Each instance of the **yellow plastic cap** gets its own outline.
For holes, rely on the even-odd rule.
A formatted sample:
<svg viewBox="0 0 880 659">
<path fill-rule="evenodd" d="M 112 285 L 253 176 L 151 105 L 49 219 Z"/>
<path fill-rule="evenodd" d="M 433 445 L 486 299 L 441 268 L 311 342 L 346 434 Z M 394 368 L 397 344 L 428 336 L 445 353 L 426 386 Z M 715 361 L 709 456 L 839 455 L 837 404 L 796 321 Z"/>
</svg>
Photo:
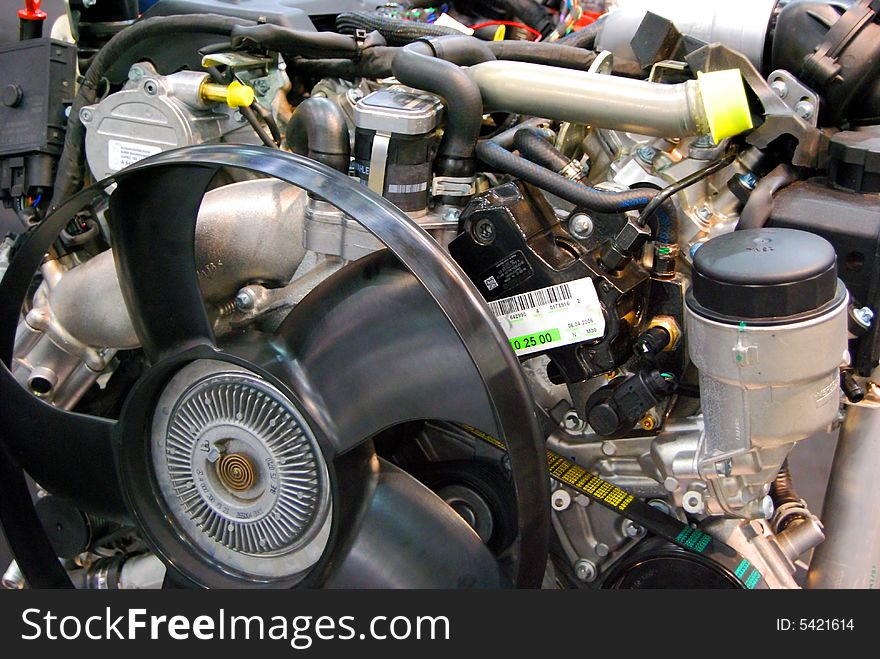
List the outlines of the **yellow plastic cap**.
<svg viewBox="0 0 880 659">
<path fill-rule="evenodd" d="M 229 107 L 233 108 L 244 107 L 248 107 L 254 102 L 255 98 L 254 89 L 237 81 L 233 81 L 227 88 L 226 101 Z"/>
<path fill-rule="evenodd" d="M 704 109 L 712 138 L 717 143 L 725 138 L 737 135 L 753 127 L 751 115 L 741 74 L 737 69 L 698 73 L 698 81 Z"/>
</svg>

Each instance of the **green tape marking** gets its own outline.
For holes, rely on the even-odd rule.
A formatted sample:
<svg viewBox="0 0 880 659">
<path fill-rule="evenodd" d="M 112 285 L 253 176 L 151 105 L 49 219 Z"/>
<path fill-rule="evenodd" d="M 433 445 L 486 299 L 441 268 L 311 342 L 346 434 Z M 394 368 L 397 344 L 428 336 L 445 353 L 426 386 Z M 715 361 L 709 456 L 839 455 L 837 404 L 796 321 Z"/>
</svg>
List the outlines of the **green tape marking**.
<svg viewBox="0 0 880 659">
<path fill-rule="evenodd" d="M 561 335 L 559 329 L 552 329 L 538 332 L 509 339 L 511 346 L 516 350 L 520 350 L 535 347 L 541 345 L 546 345 L 561 340 Z"/>
<path fill-rule="evenodd" d="M 753 569 L 753 570 L 743 582 L 747 589 L 753 589 L 761 579 L 761 574 L 757 569 Z"/>
</svg>

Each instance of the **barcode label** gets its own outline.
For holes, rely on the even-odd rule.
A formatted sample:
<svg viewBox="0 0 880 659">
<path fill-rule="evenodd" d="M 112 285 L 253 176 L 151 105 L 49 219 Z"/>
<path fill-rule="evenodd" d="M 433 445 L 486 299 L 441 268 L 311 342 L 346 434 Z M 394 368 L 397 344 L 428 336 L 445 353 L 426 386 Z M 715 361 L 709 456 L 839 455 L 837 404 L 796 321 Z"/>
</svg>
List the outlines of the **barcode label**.
<svg viewBox="0 0 880 659">
<path fill-rule="evenodd" d="M 489 303 L 489 307 L 503 328 L 516 354 L 520 356 L 536 353 L 563 346 L 601 338 L 605 331 L 605 319 L 593 281 L 588 277 L 500 299 Z M 493 290 L 488 282 L 484 282 L 488 289 Z"/>
<path fill-rule="evenodd" d="M 572 299 L 571 287 L 566 283 L 558 285 L 521 294 L 490 303 L 490 308 L 496 316 L 500 316 L 532 309 L 542 305 L 552 304 Z"/>
</svg>

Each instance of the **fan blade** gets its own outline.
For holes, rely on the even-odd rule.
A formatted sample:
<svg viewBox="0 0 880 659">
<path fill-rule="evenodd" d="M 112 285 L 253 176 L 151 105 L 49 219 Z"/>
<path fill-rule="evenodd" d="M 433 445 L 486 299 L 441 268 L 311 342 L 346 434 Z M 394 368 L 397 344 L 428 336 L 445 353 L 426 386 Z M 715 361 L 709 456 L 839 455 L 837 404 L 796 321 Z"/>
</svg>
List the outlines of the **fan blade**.
<svg viewBox="0 0 880 659">
<path fill-rule="evenodd" d="M 457 333 L 419 282 L 386 251 L 367 257 L 333 275 L 308 295 L 290 314 L 276 333 L 276 346 L 282 350 L 285 359 L 264 365 L 281 379 L 291 382 L 323 425 L 337 455 L 344 452 L 389 427 L 410 420 L 439 419 L 470 424 L 497 436 L 498 430 L 485 383 Z"/>
<path fill-rule="evenodd" d="M 135 171 L 119 178 L 118 187 L 110 199 L 110 221 L 113 232 L 113 247 L 123 293 L 134 327 L 146 354 L 153 363 L 198 345 L 214 345 L 214 336 L 198 284 L 194 253 L 194 238 L 197 213 L 207 187 L 216 172 L 216 168 L 192 165 L 175 168 L 160 168 L 144 171 Z"/>
<path fill-rule="evenodd" d="M 497 588 L 509 585 L 499 569 L 498 563 L 473 530 L 445 503 L 431 491 L 408 474 L 381 459 L 378 481 L 353 543 L 325 583 L 327 588 Z"/>
</svg>

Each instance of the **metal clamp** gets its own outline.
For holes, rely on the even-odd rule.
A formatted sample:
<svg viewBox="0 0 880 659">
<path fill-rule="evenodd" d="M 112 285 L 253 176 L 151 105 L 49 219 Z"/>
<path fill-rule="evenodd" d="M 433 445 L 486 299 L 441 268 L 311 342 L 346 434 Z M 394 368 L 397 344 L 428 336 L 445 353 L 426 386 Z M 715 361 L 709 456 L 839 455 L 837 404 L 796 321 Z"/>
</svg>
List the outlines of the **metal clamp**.
<svg viewBox="0 0 880 659">
<path fill-rule="evenodd" d="M 434 177 L 432 184 L 432 196 L 470 196 L 474 195 L 476 190 L 475 181 L 473 177 Z"/>
</svg>

